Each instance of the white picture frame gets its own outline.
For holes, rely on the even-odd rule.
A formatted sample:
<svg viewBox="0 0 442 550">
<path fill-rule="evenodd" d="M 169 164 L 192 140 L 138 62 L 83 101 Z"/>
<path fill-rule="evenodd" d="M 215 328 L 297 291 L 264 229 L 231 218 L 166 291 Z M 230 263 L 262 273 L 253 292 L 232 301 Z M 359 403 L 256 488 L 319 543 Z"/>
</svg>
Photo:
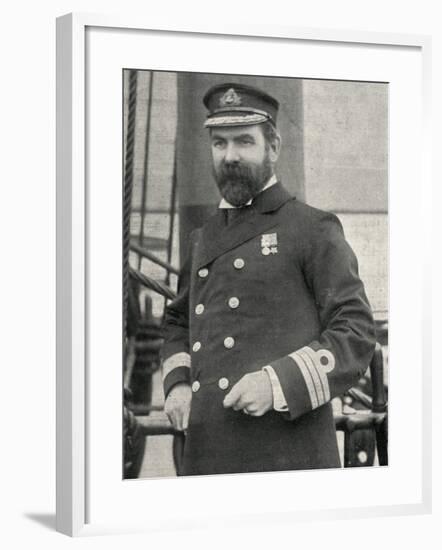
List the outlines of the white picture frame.
<svg viewBox="0 0 442 550">
<path fill-rule="evenodd" d="M 198 526 L 202 522 L 238 522 L 240 507 L 222 508 L 233 485 L 253 495 L 268 494 L 263 507 L 251 507 L 241 517 L 241 522 L 352 517 L 427 513 L 431 507 L 431 462 L 430 453 L 431 421 L 430 303 L 427 247 L 420 246 L 429 232 L 425 212 L 429 211 L 430 191 L 428 129 L 429 116 L 430 38 L 423 36 L 246 25 L 218 28 L 215 22 L 202 26 L 172 25 L 105 15 L 71 14 L 57 19 L 57 530 L 71 536 L 165 528 L 173 522 L 174 528 Z M 372 80 L 375 73 L 397 86 L 407 83 L 400 95 L 392 92 L 390 106 L 391 133 L 390 170 L 391 357 L 401 363 L 401 368 L 417 371 L 412 384 L 407 378 L 399 388 L 393 368 L 391 397 L 395 403 L 391 420 L 391 466 L 376 472 L 305 472 L 233 477 L 123 481 L 117 470 L 121 459 L 121 395 L 117 394 L 121 376 L 121 355 L 114 356 L 119 345 L 103 354 L 113 374 L 106 395 L 99 391 L 95 371 L 100 369 L 95 354 L 107 337 L 122 329 L 118 297 L 100 321 L 107 326 L 105 335 L 96 328 L 102 296 L 97 290 L 97 272 L 105 257 L 94 253 L 99 237 L 93 226 L 112 222 L 111 231 L 117 253 L 111 253 L 110 266 L 121 263 L 121 223 L 99 210 L 94 192 L 101 160 L 97 147 L 105 147 L 93 105 L 95 95 L 103 96 L 100 86 L 109 91 L 106 107 L 114 108 L 122 91 L 108 85 L 123 67 L 180 70 L 197 70 L 198 62 L 207 68 L 210 58 L 182 57 L 202 39 L 210 42 L 204 55 L 230 49 L 239 40 L 242 47 L 267 45 L 276 52 L 302 47 L 303 57 L 298 68 L 285 66 L 300 77 Z M 386 496 L 368 495 L 351 507 L 330 501 L 319 503 L 307 490 L 318 482 L 335 488 L 340 485 L 335 473 L 346 476 L 346 482 L 389 487 Z M 414 390 L 416 409 L 414 416 L 405 420 L 419 433 L 411 462 L 406 466 L 410 480 L 409 492 L 398 486 L 407 457 L 399 455 L 408 432 L 401 430 L 400 416 Z M 412 284 L 415 292 L 408 309 L 416 320 L 415 341 L 410 342 L 411 329 L 403 324 L 397 306 Z M 174 66 L 168 65 L 167 51 L 154 50 L 147 66 L 141 57 L 143 39 L 174 45 Z M 297 502 L 274 501 L 275 486 L 285 487 L 294 482 L 301 499 Z M 215 492 L 220 495 L 219 504 L 193 518 L 191 507 Z M 136 507 L 144 495 L 155 495 L 157 511 L 148 506 L 139 514 Z M 109 174 L 102 173 L 106 182 L 121 182 L 120 158 Z M 399 194 L 395 182 L 402 182 L 406 194 L 414 176 L 416 193 L 411 199 Z M 112 186 L 110 202 L 112 212 L 118 212 L 121 189 Z M 106 284 L 110 290 L 121 287 L 121 273 L 113 270 Z M 112 147 L 121 142 L 121 132 L 106 144 L 106 157 L 114 158 Z M 399 244 L 405 237 L 414 259 L 410 266 Z M 212 72 L 238 72 L 230 64 L 214 63 Z M 413 234 L 406 233 L 409 208 L 416 223 Z M 411 135 L 399 137 L 404 116 Z M 403 71 L 393 60 L 396 54 L 406 66 Z M 318 55 L 318 48 L 330 48 L 333 53 Z M 120 110 L 109 124 L 112 128 L 121 117 Z M 273 74 L 281 74 L 284 58 Z M 411 343 L 406 354 L 400 342 Z M 103 429 L 109 419 L 113 429 Z M 103 456 L 110 457 L 102 469 Z M 404 167 L 397 161 L 407 157 Z M 91 157 L 90 148 L 98 154 Z"/>
</svg>

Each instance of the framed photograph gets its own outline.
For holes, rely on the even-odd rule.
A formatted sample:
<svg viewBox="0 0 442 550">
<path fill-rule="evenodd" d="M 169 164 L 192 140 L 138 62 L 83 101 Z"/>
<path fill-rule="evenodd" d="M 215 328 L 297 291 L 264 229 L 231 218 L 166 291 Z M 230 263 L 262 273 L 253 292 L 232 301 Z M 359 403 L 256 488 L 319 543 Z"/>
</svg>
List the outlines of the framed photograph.
<svg viewBox="0 0 442 550">
<path fill-rule="evenodd" d="M 427 136 L 430 41 L 425 37 L 283 28 L 186 28 L 72 13 L 57 20 L 57 529 L 71 535 L 193 527 L 206 524 L 427 513 L 431 508 L 429 312 L 425 248 L 429 191 Z M 232 503 L 231 494 L 247 494 L 247 512 L 239 500 Z"/>
</svg>

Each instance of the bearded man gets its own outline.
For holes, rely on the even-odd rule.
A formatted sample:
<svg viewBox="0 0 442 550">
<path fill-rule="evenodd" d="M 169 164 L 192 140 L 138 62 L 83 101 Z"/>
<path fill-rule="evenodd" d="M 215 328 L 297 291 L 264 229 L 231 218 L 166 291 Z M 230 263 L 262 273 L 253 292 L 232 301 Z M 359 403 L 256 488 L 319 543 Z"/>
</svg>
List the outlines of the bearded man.
<svg viewBox="0 0 442 550">
<path fill-rule="evenodd" d="M 186 433 L 182 475 L 252 472 L 340 467 L 331 400 L 356 383 L 368 367 L 375 346 L 375 334 L 372 314 L 358 272 L 357 259 L 345 239 L 340 222 L 335 215 L 310 207 L 290 196 L 276 177 L 274 170 L 280 151 L 281 141 L 276 125 L 279 102 L 265 92 L 242 84 L 228 83 L 210 88 L 203 100 L 209 112 L 204 126 L 209 129 L 215 181 L 222 197 L 217 214 L 190 235 L 189 254 L 181 272 L 177 298 L 168 306 L 165 319 L 166 337 L 162 353 L 166 413 L 175 428 Z"/>
</svg>

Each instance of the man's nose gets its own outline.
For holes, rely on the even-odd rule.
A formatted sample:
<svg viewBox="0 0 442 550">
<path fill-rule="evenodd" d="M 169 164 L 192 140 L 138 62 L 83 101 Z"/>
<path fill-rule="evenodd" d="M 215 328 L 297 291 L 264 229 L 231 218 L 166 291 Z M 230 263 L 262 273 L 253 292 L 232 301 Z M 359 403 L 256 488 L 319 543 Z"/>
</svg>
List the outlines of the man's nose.
<svg viewBox="0 0 442 550">
<path fill-rule="evenodd" d="M 224 159 L 226 163 L 238 162 L 240 159 L 239 153 L 237 148 L 235 144 L 231 143 L 227 145 L 225 152 L 225 159 Z"/>
</svg>

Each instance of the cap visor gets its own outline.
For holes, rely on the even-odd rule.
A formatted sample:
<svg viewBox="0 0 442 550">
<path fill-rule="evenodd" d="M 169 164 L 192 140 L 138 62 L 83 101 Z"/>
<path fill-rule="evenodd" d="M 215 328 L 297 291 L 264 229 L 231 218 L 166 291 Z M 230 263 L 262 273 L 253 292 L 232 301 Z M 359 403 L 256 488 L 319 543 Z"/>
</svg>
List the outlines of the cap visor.
<svg viewBox="0 0 442 550">
<path fill-rule="evenodd" d="M 262 123 L 270 120 L 270 117 L 264 115 L 253 113 L 255 114 L 240 115 L 236 114 L 234 115 L 214 116 L 208 117 L 204 124 L 205 127 L 235 126 L 241 126 L 252 125 Z"/>
</svg>

